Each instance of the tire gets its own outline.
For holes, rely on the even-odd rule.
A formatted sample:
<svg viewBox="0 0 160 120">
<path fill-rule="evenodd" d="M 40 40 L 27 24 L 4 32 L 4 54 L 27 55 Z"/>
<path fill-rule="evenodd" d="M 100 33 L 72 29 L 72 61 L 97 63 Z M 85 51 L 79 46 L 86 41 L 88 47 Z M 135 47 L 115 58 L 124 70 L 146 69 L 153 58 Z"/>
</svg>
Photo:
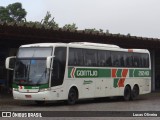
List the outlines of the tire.
<svg viewBox="0 0 160 120">
<path fill-rule="evenodd" d="M 72 88 L 71 88 L 69 92 L 68 97 L 67 103 L 70 105 L 71 105 L 75 104 L 78 98 L 78 94 L 76 90 Z"/>
<path fill-rule="evenodd" d="M 34 102 L 38 105 L 44 105 L 45 103 L 45 101 L 36 101 Z"/>
<path fill-rule="evenodd" d="M 129 101 L 131 97 L 131 90 L 129 86 L 126 86 L 124 90 L 124 97 L 123 97 L 125 101 Z"/>
<path fill-rule="evenodd" d="M 132 100 L 136 99 L 139 94 L 139 87 L 136 85 L 134 85 L 131 95 L 131 100 Z"/>
</svg>

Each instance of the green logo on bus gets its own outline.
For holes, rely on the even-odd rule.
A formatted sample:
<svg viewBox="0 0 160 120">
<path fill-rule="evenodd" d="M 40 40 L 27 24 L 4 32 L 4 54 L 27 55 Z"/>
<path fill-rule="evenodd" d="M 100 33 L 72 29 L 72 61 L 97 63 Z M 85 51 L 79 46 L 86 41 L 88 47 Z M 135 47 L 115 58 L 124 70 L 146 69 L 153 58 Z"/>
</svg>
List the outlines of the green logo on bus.
<svg viewBox="0 0 160 120">
<path fill-rule="evenodd" d="M 112 68 L 114 69 L 104 68 L 97 69 L 95 68 L 83 68 L 69 67 L 68 70 L 68 78 L 125 78 L 136 77 L 134 78 L 139 77 L 151 77 L 151 70 L 149 69 L 131 69 L 123 68 L 125 69 Z"/>
<path fill-rule="evenodd" d="M 89 69 L 79 68 L 75 69 L 77 68 L 73 68 L 68 70 L 71 71 L 69 73 L 69 77 L 72 78 L 85 78 L 90 77 L 88 78 L 93 77 L 98 77 L 98 70 L 96 69 Z"/>
<path fill-rule="evenodd" d="M 80 69 L 76 71 L 76 77 L 98 77 L 98 70 L 80 70 Z"/>
</svg>

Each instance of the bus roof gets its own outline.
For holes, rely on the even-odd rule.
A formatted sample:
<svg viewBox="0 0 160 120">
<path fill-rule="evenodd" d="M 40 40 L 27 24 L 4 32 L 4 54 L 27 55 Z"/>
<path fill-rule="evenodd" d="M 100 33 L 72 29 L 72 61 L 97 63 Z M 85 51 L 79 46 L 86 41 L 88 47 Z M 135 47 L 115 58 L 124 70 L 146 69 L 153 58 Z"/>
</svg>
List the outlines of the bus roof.
<svg viewBox="0 0 160 120">
<path fill-rule="evenodd" d="M 37 43 L 33 44 L 21 45 L 20 48 L 23 47 L 48 47 L 61 46 L 65 46 L 77 48 L 88 48 L 93 49 L 91 48 L 96 49 L 100 49 L 104 50 L 103 49 L 118 51 L 133 52 L 145 53 L 149 53 L 150 52 L 146 49 L 132 49 L 120 48 L 119 46 L 110 44 L 102 44 L 98 43 L 82 42 L 73 42 L 69 43 Z"/>
<path fill-rule="evenodd" d="M 22 47 L 52 47 L 56 45 L 61 45 L 66 46 L 68 44 L 66 43 L 36 43 L 32 44 L 28 44 L 19 46 Z"/>
<path fill-rule="evenodd" d="M 97 43 L 83 42 L 72 42 L 68 44 L 73 45 L 71 44 L 76 45 L 88 46 L 101 47 L 108 47 L 111 48 L 109 47 L 114 48 L 121 48 L 119 46 L 110 44 L 103 44 Z"/>
</svg>

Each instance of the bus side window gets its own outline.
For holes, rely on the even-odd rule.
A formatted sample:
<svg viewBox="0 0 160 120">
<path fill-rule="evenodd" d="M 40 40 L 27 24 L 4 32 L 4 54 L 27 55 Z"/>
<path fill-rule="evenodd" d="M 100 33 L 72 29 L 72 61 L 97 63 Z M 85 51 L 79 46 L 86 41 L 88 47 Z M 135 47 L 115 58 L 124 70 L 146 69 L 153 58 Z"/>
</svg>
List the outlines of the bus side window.
<svg viewBox="0 0 160 120">
<path fill-rule="evenodd" d="M 140 67 L 144 67 L 143 60 L 143 54 L 140 54 L 138 55 L 139 59 L 139 65 Z"/>
<path fill-rule="evenodd" d="M 120 67 L 124 67 L 125 66 L 124 59 L 124 52 L 119 52 L 119 58 L 120 62 L 119 60 L 120 64 L 119 63 Z"/>
<path fill-rule="evenodd" d="M 69 66 L 73 66 L 77 63 L 76 62 L 75 56 L 74 49 L 70 48 L 69 51 L 69 59 L 68 64 Z"/>
<path fill-rule="evenodd" d="M 144 54 L 142 53 L 134 53 L 134 67 L 145 67 L 144 62 L 146 61 L 143 60 Z"/>
<path fill-rule="evenodd" d="M 112 62 L 112 66 L 115 67 L 120 67 L 120 57 L 117 52 L 111 52 Z"/>
<path fill-rule="evenodd" d="M 149 55 L 145 53 L 146 54 L 142 54 L 141 56 L 142 62 L 142 67 L 146 68 L 149 67 Z"/>
<path fill-rule="evenodd" d="M 134 53 L 133 58 L 134 67 L 139 67 L 139 59 L 137 53 Z"/>
<path fill-rule="evenodd" d="M 110 51 L 106 51 L 106 66 L 112 66 L 111 58 L 111 54 Z"/>
<path fill-rule="evenodd" d="M 83 49 L 84 57 L 84 62 L 85 66 L 97 66 L 97 51 L 96 50 L 88 49 Z"/>
<path fill-rule="evenodd" d="M 105 67 L 106 65 L 106 56 L 105 51 L 103 51 L 99 50 L 98 53 L 98 58 L 97 65 L 101 67 Z"/>
<path fill-rule="evenodd" d="M 148 54 L 144 54 L 143 57 L 143 61 L 144 67 L 147 67 L 145 68 L 149 67 L 149 55 Z"/>
<path fill-rule="evenodd" d="M 124 53 L 124 59 L 125 67 L 133 67 L 133 53 Z"/>
<path fill-rule="evenodd" d="M 83 66 L 83 58 L 82 49 L 76 48 L 69 48 L 69 56 L 68 60 L 69 58 L 68 65 L 71 66 Z"/>
<path fill-rule="evenodd" d="M 74 58 L 75 56 L 76 61 L 76 65 L 79 66 L 83 66 L 83 56 L 82 49 L 74 49 L 75 54 Z"/>
</svg>

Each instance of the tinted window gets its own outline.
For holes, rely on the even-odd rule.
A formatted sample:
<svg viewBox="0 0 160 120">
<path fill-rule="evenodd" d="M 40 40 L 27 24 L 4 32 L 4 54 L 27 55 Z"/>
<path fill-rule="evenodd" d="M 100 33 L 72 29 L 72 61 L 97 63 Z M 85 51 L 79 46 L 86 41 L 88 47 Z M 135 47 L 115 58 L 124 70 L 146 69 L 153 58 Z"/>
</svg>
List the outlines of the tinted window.
<svg viewBox="0 0 160 120">
<path fill-rule="evenodd" d="M 134 53 L 133 56 L 133 66 L 135 67 L 139 67 L 140 66 L 139 63 L 140 65 L 139 55 L 136 53 Z"/>
<path fill-rule="evenodd" d="M 71 66 L 83 66 L 83 56 L 82 49 L 80 49 L 70 48 L 69 51 L 69 60 L 68 65 Z"/>
<path fill-rule="evenodd" d="M 149 67 L 149 55 L 147 54 L 143 54 L 143 66 L 145 67 Z"/>
<path fill-rule="evenodd" d="M 123 56 L 119 53 L 121 52 L 111 52 L 112 66 L 115 67 L 120 67 L 123 60 Z"/>
<path fill-rule="evenodd" d="M 85 66 L 97 66 L 97 51 L 95 50 L 87 49 L 83 49 L 84 57 L 84 62 Z"/>
<path fill-rule="evenodd" d="M 133 59 L 134 57 L 133 64 L 134 62 L 134 67 L 149 67 L 149 55 L 148 54 L 138 53 L 134 53 Z"/>
<path fill-rule="evenodd" d="M 74 56 L 75 52 L 74 54 L 74 49 L 70 48 L 69 51 L 69 58 L 68 65 L 70 66 L 74 66 L 76 63 L 75 54 Z"/>
<path fill-rule="evenodd" d="M 125 52 L 115 51 L 96 50 L 90 49 L 86 49 L 70 48 L 69 51 L 69 60 L 68 65 L 73 66 L 92 66 L 107 67 L 111 66 L 116 67 L 149 67 L 149 56 L 148 54 L 138 53 Z"/>
<path fill-rule="evenodd" d="M 111 60 L 111 55 L 110 51 L 106 51 L 106 66 L 111 66 L 112 65 Z"/>
<path fill-rule="evenodd" d="M 133 54 L 131 53 L 124 53 L 124 66 L 127 67 L 133 67 Z"/>
<path fill-rule="evenodd" d="M 106 66 L 106 51 L 98 51 L 98 61 L 97 62 L 98 66 L 102 66 L 102 67 Z"/>
</svg>

